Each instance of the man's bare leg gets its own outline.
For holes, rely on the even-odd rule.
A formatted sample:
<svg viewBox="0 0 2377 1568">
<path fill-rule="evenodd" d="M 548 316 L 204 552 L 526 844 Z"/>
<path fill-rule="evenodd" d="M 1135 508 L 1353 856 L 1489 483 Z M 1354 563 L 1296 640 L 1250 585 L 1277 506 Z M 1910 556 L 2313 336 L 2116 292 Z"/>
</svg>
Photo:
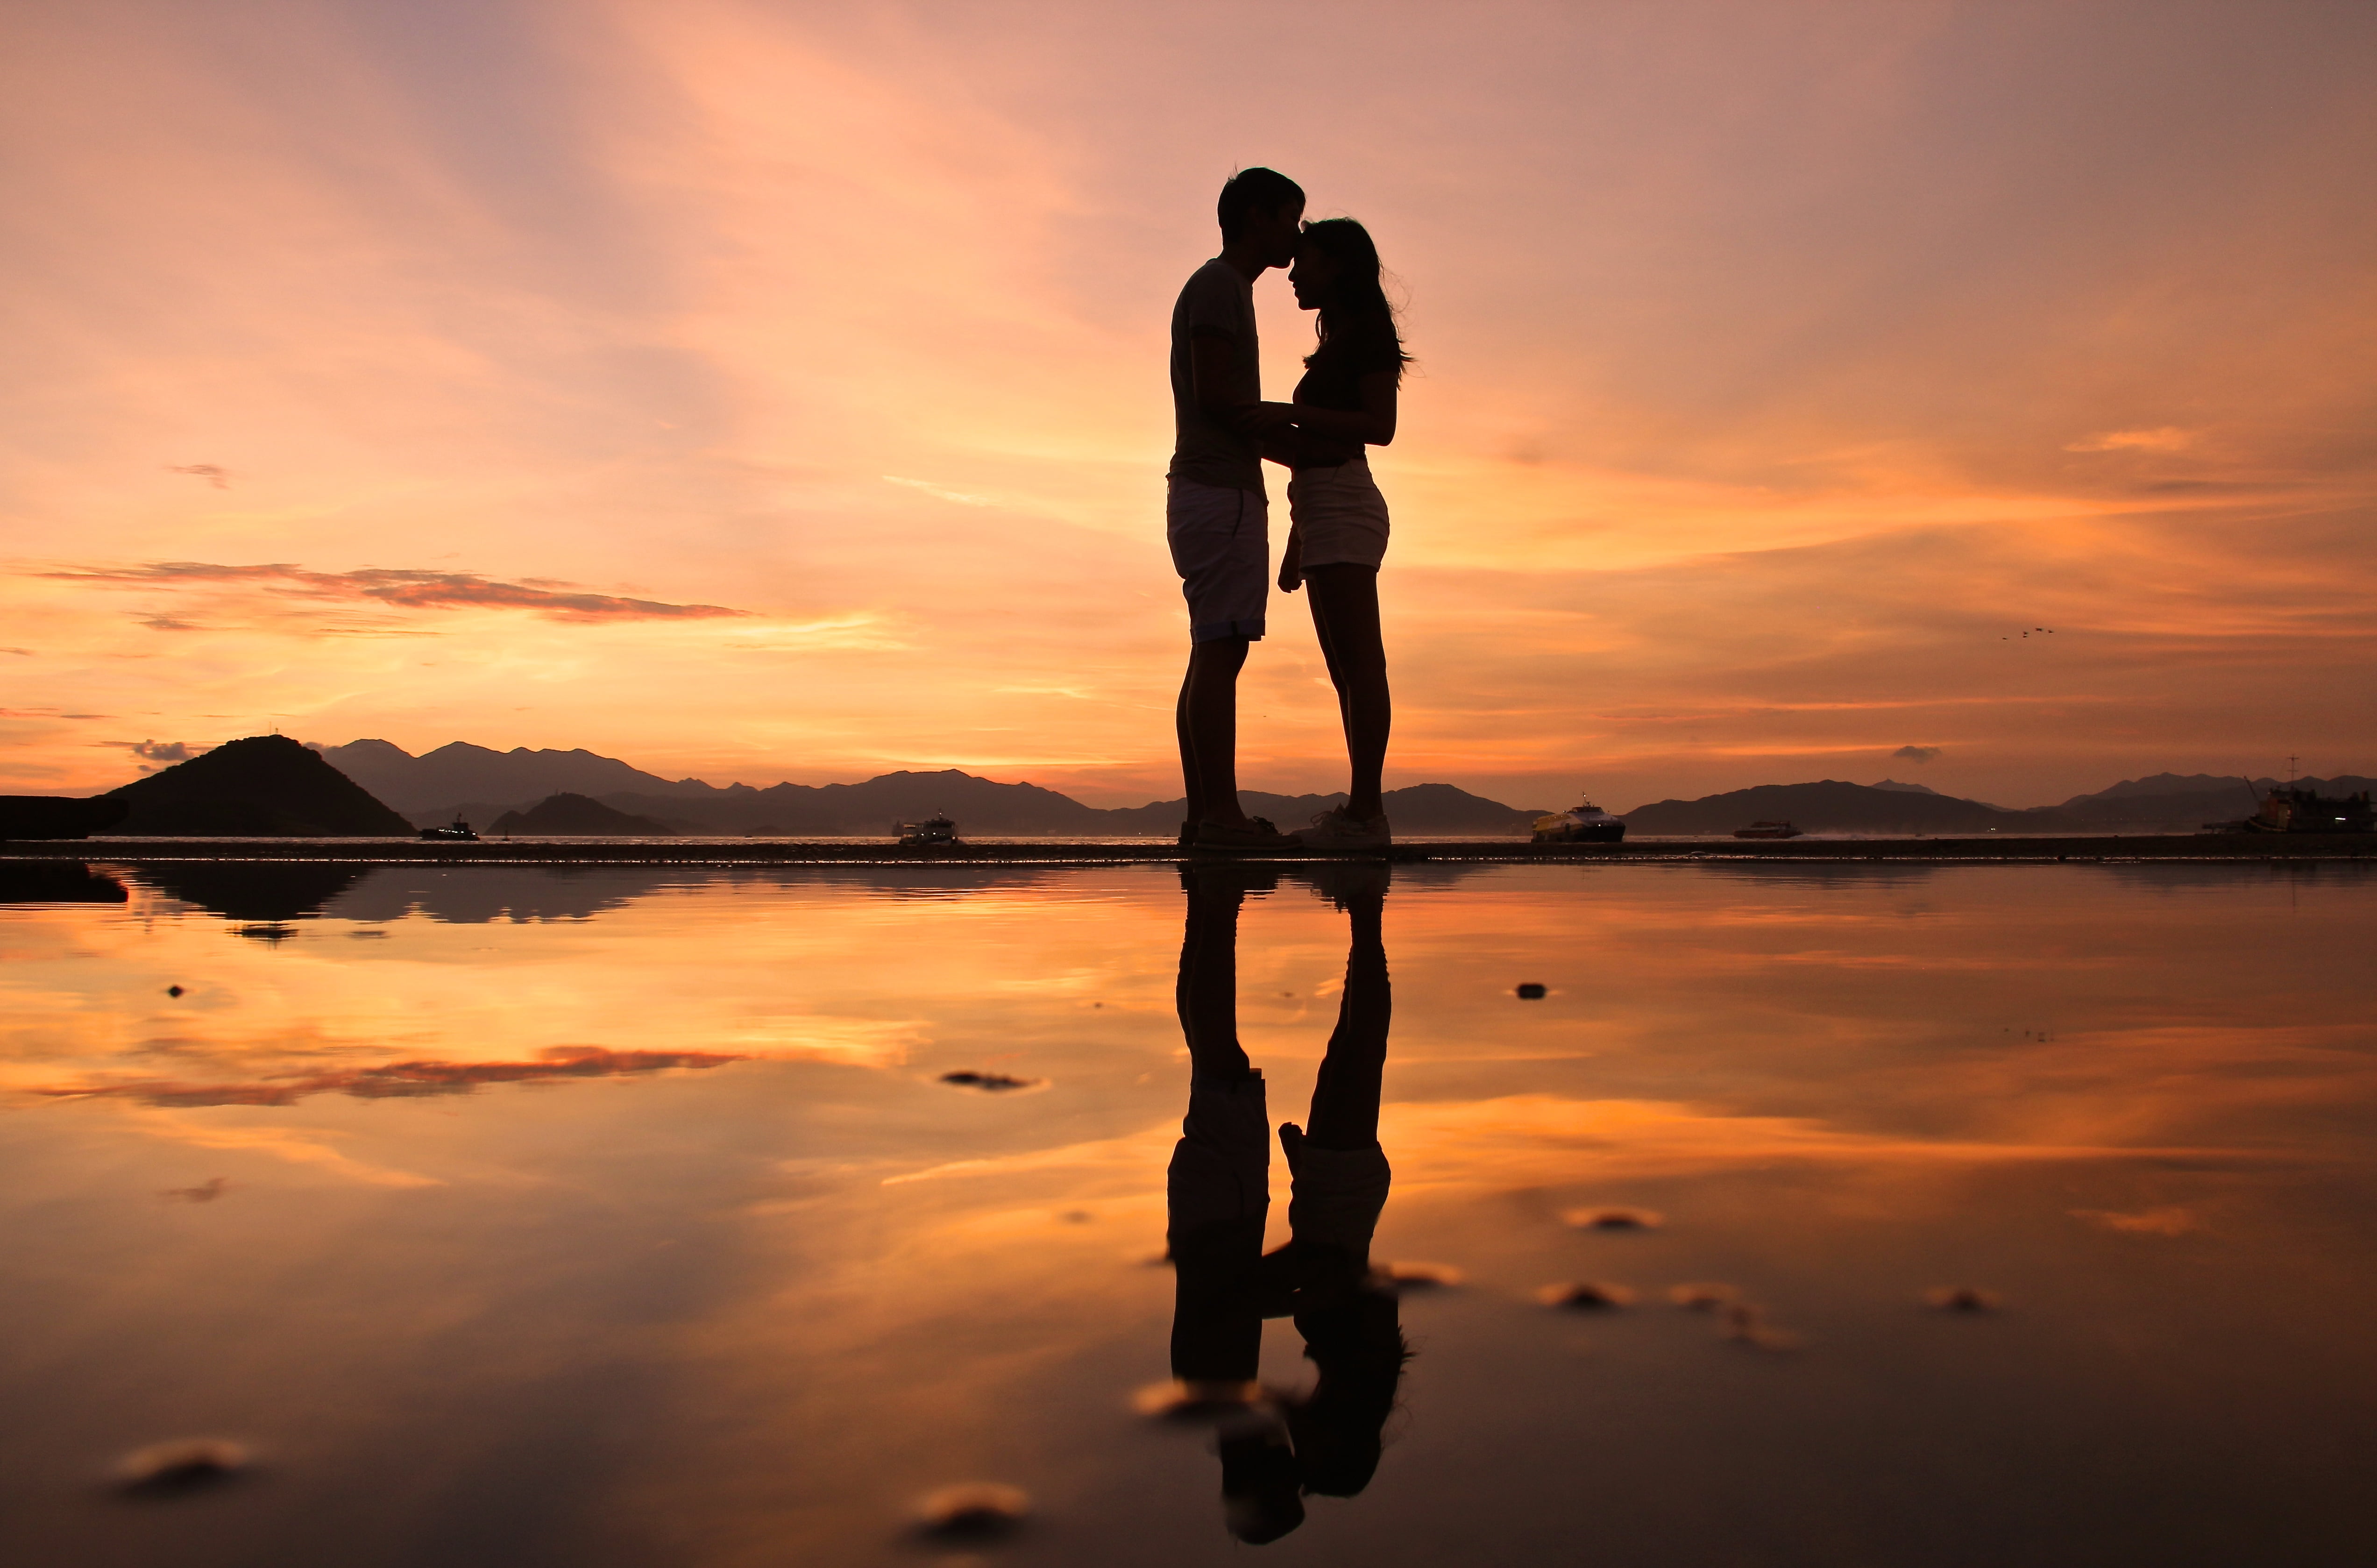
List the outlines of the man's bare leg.
<svg viewBox="0 0 2377 1568">
<path fill-rule="evenodd" d="M 1192 644 L 1177 712 L 1189 820 L 1243 827 L 1248 820 L 1238 801 L 1235 772 L 1236 724 L 1236 683 L 1250 647 L 1247 640 L 1235 638 Z"/>
</svg>

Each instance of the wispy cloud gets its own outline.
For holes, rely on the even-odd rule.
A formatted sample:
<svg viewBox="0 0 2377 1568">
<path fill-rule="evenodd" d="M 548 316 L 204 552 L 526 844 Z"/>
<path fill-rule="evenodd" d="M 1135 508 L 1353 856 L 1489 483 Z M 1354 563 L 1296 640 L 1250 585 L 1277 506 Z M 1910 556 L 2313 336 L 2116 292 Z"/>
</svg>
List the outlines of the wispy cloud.
<svg viewBox="0 0 2377 1568">
<path fill-rule="evenodd" d="M 2195 444 L 2195 434 L 2180 428 L 2168 426 L 2147 429 L 2119 430 L 2102 433 L 2068 444 L 2064 449 L 2071 452 L 2088 453 L 2132 450 L 2136 451 L 2174 452 L 2183 450 Z"/>
<path fill-rule="evenodd" d="M 269 592 L 321 600 L 371 602 L 409 609 L 520 608 L 555 620 L 579 623 L 749 616 L 752 612 L 711 604 L 686 604 L 578 592 L 570 585 L 542 579 L 508 583 L 465 572 L 400 569 L 364 569 L 343 572 L 319 572 L 285 563 L 237 566 L 196 562 L 159 562 L 136 566 L 72 568 L 42 574 L 61 580 L 132 586 L 255 586 Z M 159 616 L 145 623 L 161 629 L 196 629 L 177 617 Z"/>
<path fill-rule="evenodd" d="M 1928 763 L 1941 755 L 1942 750 L 1941 747 L 1910 744 L 1902 746 L 1892 753 L 1893 758 L 1918 763 Z"/>
<path fill-rule="evenodd" d="M 927 481 L 883 474 L 884 482 L 917 490 L 950 502 L 975 507 L 990 507 L 996 504 L 990 497 L 948 488 Z"/>
</svg>

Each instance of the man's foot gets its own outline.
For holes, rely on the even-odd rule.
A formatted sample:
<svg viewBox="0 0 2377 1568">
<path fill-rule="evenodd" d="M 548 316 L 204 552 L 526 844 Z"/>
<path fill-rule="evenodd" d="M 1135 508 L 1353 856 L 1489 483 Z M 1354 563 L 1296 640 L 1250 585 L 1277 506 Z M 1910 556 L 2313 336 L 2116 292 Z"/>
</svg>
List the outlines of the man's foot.
<svg viewBox="0 0 2377 1568">
<path fill-rule="evenodd" d="M 1296 835 L 1300 844 L 1312 849 L 1347 851 L 1383 849 L 1392 845 L 1389 820 L 1383 812 L 1368 818 L 1355 817 L 1343 806 L 1314 816 L 1311 827 Z"/>
<path fill-rule="evenodd" d="M 1221 823 L 1208 820 L 1196 823 L 1192 847 L 1203 850 L 1274 850 L 1296 847 L 1299 841 L 1293 835 L 1281 834 L 1274 825 L 1265 819 L 1254 817 L 1238 823 Z"/>
</svg>

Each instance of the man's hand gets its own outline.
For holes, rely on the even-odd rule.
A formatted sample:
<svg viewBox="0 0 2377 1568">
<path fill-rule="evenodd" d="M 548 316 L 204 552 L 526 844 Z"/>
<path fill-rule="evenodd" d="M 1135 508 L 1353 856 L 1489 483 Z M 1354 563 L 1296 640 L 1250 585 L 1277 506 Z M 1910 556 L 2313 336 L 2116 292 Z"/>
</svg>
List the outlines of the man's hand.
<svg viewBox="0 0 2377 1568">
<path fill-rule="evenodd" d="M 1300 560 L 1301 556 L 1300 536 L 1292 527 L 1284 553 L 1277 581 L 1281 592 L 1291 593 L 1297 592 L 1303 581 Z"/>
<path fill-rule="evenodd" d="M 1237 415 L 1240 430 L 1259 439 L 1284 435 L 1295 429 L 1300 413 L 1295 404 L 1264 401 L 1254 404 L 1242 410 Z"/>
</svg>

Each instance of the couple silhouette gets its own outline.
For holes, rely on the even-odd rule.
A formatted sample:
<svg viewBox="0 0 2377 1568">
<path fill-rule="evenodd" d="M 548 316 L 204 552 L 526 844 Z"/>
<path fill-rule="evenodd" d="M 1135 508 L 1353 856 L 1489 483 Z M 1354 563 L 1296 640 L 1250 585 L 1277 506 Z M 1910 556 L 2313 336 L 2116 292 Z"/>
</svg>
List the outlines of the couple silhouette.
<svg viewBox="0 0 2377 1568">
<path fill-rule="evenodd" d="M 1188 1107 L 1167 1171 L 1167 1248 L 1177 1278 L 1170 1349 L 1172 1374 L 1189 1408 L 1216 1416 L 1224 1519 L 1232 1536 L 1252 1544 L 1278 1539 L 1303 1523 L 1305 1494 L 1355 1496 L 1371 1481 L 1409 1350 L 1400 1328 L 1398 1299 L 1370 1270 L 1370 1245 L 1392 1180 L 1377 1132 L 1392 1002 L 1380 918 L 1391 868 L 1378 861 L 1321 867 L 1305 873 L 1350 919 L 1345 983 L 1306 1121 L 1277 1130 L 1291 1176 L 1290 1240 L 1266 1255 L 1271 1135 L 1265 1081 L 1237 1040 L 1236 942 L 1242 903 L 1278 885 L 1278 869 L 1201 860 L 1182 868 L 1188 903 L 1176 1003 L 1192 1062 Z M 1319 1376 L 1308 1393 L 1265 1389 L 1259 1381 L 1263 1319 L 1291 1317 Z"/>
<path fill-rule="evenodd" d="M 1392 842 L 1380 783 L 1392 713 L 1376 586 L 1390 532 L 1387 507 L 1370 473 L 1366 449 L 1392 441 L 1405 355 L 1368 232 L 1349 217 L 1304 222 L 1305 192 L 1282 174 L 1260 166 L 1240 171 L 1224 186 L 1217 209 L 1224 246 L 1183 287 L 1172 317 L 1170 368 L 1177 442 L 1167 478 L 1166 534 L 1189 612 L 1191 649 L 1176 713 L 1188 806 L 1179 838 L 1184 846 L 1230 853 L 1296 847 L 1354 851 L 1382 849 Z M 1265 461 L 1289 469 L 1290 532 L 1275 578 L 1282 592 L 1305 592 L 1338 700 L 1352 773 L 1346 801 L 1293 834 L 1241 809 L 1235 772 L 1237 682 L 1252 641 L 1263 638 L 1271 572 Z M 1271 268 L 1287 268 L 1298 307 L 1315 312 L 1317 343 L 1289 403 L 1262 401 L 1252 285 Z"/>
</svg>

